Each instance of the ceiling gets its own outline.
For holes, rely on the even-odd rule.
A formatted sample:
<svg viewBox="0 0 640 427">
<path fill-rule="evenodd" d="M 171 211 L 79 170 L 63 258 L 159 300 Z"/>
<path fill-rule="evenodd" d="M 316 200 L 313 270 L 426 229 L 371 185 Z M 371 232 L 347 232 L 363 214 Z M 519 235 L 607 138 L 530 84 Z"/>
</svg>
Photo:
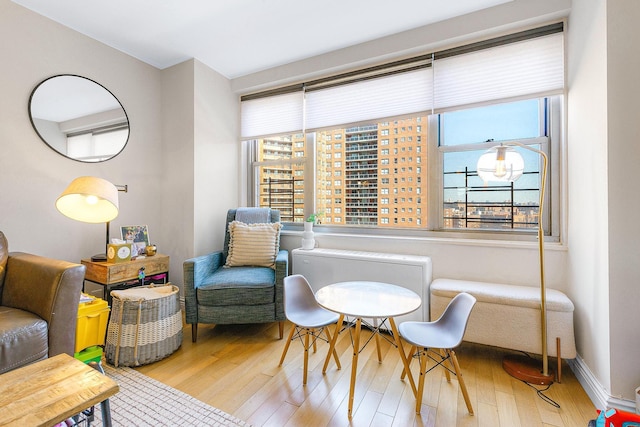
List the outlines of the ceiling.
<svg viewBox="0 0 640 427">
<path fill-rule="evenodd" d="M 319 2 L 304 0 L 135 0 L 13 0 L 14 2 L 158 68 L 163 69 L 192 58 L 196 59 L 230 79 L 358 44 L 511 1 L 507 0 L 326 0 Z"/>
</svg>

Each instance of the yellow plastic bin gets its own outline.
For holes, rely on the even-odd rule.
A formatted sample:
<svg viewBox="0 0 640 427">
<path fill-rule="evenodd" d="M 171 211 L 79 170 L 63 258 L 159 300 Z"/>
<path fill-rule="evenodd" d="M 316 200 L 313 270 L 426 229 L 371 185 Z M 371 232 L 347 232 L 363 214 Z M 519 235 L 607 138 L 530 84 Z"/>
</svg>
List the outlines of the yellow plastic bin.
<svg viewBox="0 0 640 427">
<path fill-rule="evenodd" d="M 78 310 L 78 315 L 76 333 L 76 338 L 75 353 L 93 346 L 100 346 L 104 345 L 110 309 L 105 300 L 89 296 L 82 294 L 90 299 L 86 302 L 80 302 Z"/>
</svg>

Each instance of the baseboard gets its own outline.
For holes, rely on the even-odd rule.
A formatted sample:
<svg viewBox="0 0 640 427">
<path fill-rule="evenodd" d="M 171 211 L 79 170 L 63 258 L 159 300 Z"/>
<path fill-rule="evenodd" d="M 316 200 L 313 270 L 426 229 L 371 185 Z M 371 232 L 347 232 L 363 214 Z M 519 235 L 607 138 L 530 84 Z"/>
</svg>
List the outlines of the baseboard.
<svg viewBox="0 0 640 427">
<path fill-rule="evenodd" d="M 636 403 L 637 402 L 612 396 L 606 391 L 598 381 L 579 355 L 574 359 L 567 360 L 569 366 L 593 403 L 597 409 L 610 408 L 614 408 L 632 413 L 636 413 Z"/>
</svg>

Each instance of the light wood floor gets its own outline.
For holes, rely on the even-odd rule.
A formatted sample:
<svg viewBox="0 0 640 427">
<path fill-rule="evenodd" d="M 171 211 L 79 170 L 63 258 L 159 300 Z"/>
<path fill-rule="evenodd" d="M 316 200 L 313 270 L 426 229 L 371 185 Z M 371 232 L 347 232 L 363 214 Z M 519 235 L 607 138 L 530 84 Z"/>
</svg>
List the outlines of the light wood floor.
<svg viewBox="0 0 640 427">
<path fill-rule="evenodd" d="M 415 401 L 408 382 L 400 380 L 402 365 L 397 350 L 383 340 L 383 363 L 378 363 L 373 340 L 360 354 L 354 403 L 354 414 L 350 423 L 347 412 L 352 351 L 348 332 L 341 334 L 337 343 L 342 369 L 338 371 L 333 360 L 324 376 L 321 372 L 328 345 L 319 342 L 318 352 L 310 355 L 308 385 L 302 386 L 302 347 L 299 342 L 292 342 L 283 367 L 277 367 L 285 341 L 277 339 L 277 324 L 220 326 L 200 325 L 197 344 L 191 343 L 191 327 L 185 328 L 183 346 L 166 359 L 136 369 L 141 372 L 256 426 L 489 426 L 493 427 L 542 426 L 584 426 L 596 416 L 595 408 L 567 365 L 563 364 L 562 383 L 554 383 L 545 394 L 559 404 L 559 409 L 542 400 L 531 387 L 509 376 L 501 369 L 501 359 L 508 351 L 486 346 L 464 343 L 456 350 L 475 413 L 474 417 L 468 414 L 455 375 L 449 384 L 439 367 L 427 375 L 421 415 L 415 416 Z M 414 360 L 412 368 L 417 382 L 417 364 Z M 285 340 L 290 325 L 285 326 Z"/>
</svg>

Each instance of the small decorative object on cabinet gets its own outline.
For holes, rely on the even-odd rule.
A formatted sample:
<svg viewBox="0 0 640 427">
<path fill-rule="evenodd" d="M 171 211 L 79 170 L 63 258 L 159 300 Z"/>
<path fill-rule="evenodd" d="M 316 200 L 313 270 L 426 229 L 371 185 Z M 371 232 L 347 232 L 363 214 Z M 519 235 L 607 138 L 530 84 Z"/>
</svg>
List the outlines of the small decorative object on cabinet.
<svg viewBox="0 0 640 427">
<path fill-rule="evenodd" d="M 123 262 L 130 261 L 132 257 L 132 244 L 128 243 L 124 244 L 108 244 L 107 248 L 107 262 L 112 263 L 119 263 Z"/>
<path fill-rule="evenodd" d="M 148 229 L 147 225 L 134 225 L 132 226 L 121 226 L 121 232 L 122 240 L 135 246 L 136 247 L 131 249 L 137 254 L 145 254 L 145 248 L 150 245 L 150 241 Z"/>
</svg>

